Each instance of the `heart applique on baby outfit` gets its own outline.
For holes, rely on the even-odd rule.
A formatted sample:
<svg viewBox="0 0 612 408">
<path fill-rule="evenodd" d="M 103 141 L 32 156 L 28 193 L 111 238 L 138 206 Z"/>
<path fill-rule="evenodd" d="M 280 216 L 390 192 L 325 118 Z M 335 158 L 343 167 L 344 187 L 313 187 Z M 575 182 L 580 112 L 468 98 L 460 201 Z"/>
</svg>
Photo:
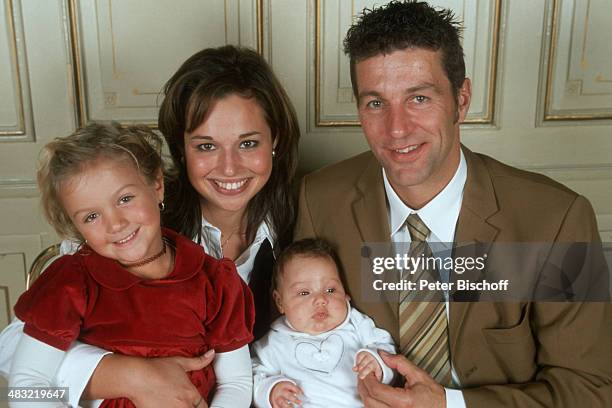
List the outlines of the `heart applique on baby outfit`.
<svg viewBox="0 0 612 408">
<path fill-rule="evenodd" d="M 295 345 L 295 356 L 296 360 L 302 367 L 306 369 L 329 374 L 337 367 L 341 360 L 344 352 L 344 343 L 341 337 L 336 334 L 332 334 L 321 341 L 313 340 L 302 340 Z"/>
</svg>

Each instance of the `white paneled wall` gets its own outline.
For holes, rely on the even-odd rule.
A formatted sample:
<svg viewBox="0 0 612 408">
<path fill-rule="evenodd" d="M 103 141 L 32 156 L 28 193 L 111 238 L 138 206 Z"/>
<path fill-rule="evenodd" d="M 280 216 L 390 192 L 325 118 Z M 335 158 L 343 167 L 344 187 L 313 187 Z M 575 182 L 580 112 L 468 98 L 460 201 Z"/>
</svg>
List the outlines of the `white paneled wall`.
<svg viewBox="0 0 612 408">
<path fill-rule="evenodd" d="M 0 209 L 0 327 L 10 319 L 10 309 L 24 287 L 27 268 L 39 251 L 57 239 L 41 218 L 34 179 L 36 157 L 42 145 L 54 137 L 65 135 L 87 120 L 108 119 L 154 125 L 160 87 L 185 58 L 201 48 L 229 43 L 245 45 L 259 50 L 272 65 L 296 106 L 302 132 L 300 169 L 303 173 L 368 149 L 356 120 L 347 62 L 341 51 L 342 38 L 355 13 L 375 1 L 355 0 L 183 0 L 175 3 L 164 0 L 0 0 Z M 595 207 L 604 241 L 612 242 L 612 58 L 608 44 L 612 4 L 602 0 L 438 0 L 432 3 L 454 8 L 466 25 L 464 42 L 468 72 L 473 79 L 474 97 L 468 121 L 462 128 L 462 141 L 474 150 L 487 153 L 507 163 L 547 174 L 588 197 Z"/>
</svg>

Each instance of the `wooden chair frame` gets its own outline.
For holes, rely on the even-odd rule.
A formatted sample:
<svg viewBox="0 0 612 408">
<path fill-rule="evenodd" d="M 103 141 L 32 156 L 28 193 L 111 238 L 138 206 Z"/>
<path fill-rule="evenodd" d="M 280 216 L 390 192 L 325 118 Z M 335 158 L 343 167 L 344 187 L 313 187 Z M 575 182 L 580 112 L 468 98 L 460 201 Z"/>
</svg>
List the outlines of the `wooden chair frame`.
<svg viewBox="0 0 612 408">
<path fill-rule="evenodd" d="M 26 283 L 26 289 L 29 289 L 33 282 L 39 277 L 42 272 L 48 265 L 55 258 L 60 255 L 60 244 L 55 244 L 46 248 L 37 255 L 32 264 L 27 274 Z"/>
</svg>

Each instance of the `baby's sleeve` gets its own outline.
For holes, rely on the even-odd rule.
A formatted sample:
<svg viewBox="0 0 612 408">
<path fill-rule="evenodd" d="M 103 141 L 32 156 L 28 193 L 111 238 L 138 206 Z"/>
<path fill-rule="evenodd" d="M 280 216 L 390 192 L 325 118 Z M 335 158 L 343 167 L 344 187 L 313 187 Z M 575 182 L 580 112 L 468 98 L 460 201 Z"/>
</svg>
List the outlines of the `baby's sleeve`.
<svg viewBox="0 0 612 408">
<path fill-rule="evenodd" d="M 283 348 L 283 339 L 279 338 L 279 334 L 272 330 L 252 345 L 252 364 L 253 368 L 254 392 L 253 401 L 256 408 L 267 408 L 271 407 L 270 400 L 270 394 L 275 385 L 281 382 L 286 381 L 296 384 L 293 380 L 285 376 L 282 371 L 280 362 L 277 357 L 282 358 L 283 353 L 278 350 Z"/>
<path fill-rule="evenodd" d="M 253 341 L 253 328 L 255 316 L 253 298 L 249 288 L 239 276 L 233 262 L 227 259 L 210 262 L 210 270 L 206 272 L 209 277 L 209 284 L 205 285 L 206 307 L 206 315 L 204 324 L 207 334 L 209 344 L 216 352 L 221 353 L 235 350 Z"/>
<path fill-rule="evenodd" d="M 379 354 L 377 350 L 383 350 L 391 354 L 396 354 L 395 345 L 391 336 L 387 331 L 376 327 L 372 319 L 353 308 L 351 311 L 351 320 L 357 331 L 362 347 L 359 351 L 364 351 L 370 353 L 377 361 L 381 367 L 383 372 L 382 382 L 387 384 L 391 382 L 394 374 L 392 369 L 385 364 Z"/>
<path fill-rule="evenodd" d="M 19 298 L 14 308 L 16 316 L 25 323 L 23 332 L 36 339 L 61 350 L 66 351 L 74 340 L 78 337 L 87 302 L 85 272 L 74 256 L 63 256 L 53 262 L 25 293 Z"/>
</svg>

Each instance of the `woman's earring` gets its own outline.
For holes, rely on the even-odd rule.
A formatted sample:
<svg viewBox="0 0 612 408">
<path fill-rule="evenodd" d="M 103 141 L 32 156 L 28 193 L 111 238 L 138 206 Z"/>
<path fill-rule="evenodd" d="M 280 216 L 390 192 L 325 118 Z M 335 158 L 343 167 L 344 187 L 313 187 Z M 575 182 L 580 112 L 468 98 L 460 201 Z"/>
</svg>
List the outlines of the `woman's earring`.
<svg viewBox="0 0 612 408">
<path fill-rule="evenodd" d="M 160 212 L 163 212 L 164 211 L 166 207 L 164 201 L 160 201 L 158 204 L 158 205 Z"/>
<path fill-rule="evenodd" d="M 275 157 L 276 155 L 276 153 L 274 149 L 272 151 L 272 157 Z"/>
</svg>

